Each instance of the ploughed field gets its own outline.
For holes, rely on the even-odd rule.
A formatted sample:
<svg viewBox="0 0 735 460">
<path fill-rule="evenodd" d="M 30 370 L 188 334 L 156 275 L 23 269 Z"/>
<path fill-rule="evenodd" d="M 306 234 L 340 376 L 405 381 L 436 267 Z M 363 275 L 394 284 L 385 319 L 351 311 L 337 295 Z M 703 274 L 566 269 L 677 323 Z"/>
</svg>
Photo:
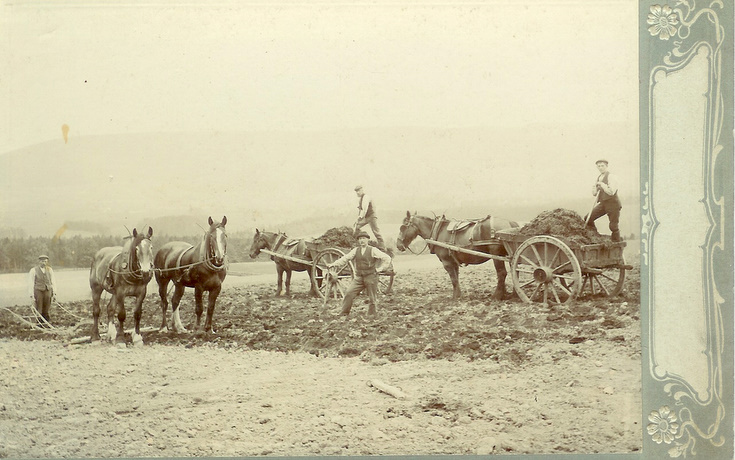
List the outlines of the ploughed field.
<svg viewBox="0 0 735 460">
<path fill-rule="evenodd" d="M 492 263 L 459 269 L 463 298 L 452 302 L 450 280 L 436 258 L 427 259 L 426 269 L 401 271 L 399 259 L 392 296 L 381 296 L 377 318 L 367 317 L 366 296 L 359 296 L 349 317 L 339 317 L 340 303 L 308 297 L 308 277 L 294 272 L 290 297 L 275 297 L 275 266 L 271 283 L 225 283 L 214 315 L 215 334 L 160 332 L 161 312 L 157 293 L 150 290 L 143 307 L 144 347 L 133 347 L 129 332 L 126 347 L 106 342 L 71 344 L 72 339 L 90 335 L 91 300 L 65 302 L 62 309 L 52 306 L 53 331 L 35 331 L 15 321 L 8 313 L 0 309 L 0 362 L 7 371 L 0 376 L 4 397 L 0 404 L 0 457 L 231 456 L 272 455 L 374 455 L 636 452 L 641 447 L 640 370 L 640 295 L 638 263 L 627 275 L 623 294 L 617 297 L 582 297 L 567 305 L 549 306 L 521 302 L 514 293 L 502 302 L 491 301 L 496 279 Z M 193 290 L 187 290 L 180 307 L 184 325 L 191 330 L 194 317 Z M 405 397 L 398 397 L 368 384 L 377 381 L 401 390 Z M 126 330 L 133 325 L 132 299 L 127 299 Z"/>
</svg>

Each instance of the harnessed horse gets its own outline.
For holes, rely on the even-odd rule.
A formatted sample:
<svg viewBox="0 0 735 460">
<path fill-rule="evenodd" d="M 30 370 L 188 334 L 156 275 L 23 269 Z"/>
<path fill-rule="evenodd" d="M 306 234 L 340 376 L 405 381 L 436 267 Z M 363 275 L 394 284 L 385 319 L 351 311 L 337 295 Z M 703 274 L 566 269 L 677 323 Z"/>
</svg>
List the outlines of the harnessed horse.
<svg viewBox="0 0 735 460">
<path fill-rule="evenodd" d="M 166 314 L 168 307 L 167 291 L 169 282 L 173 281 L 175 288 L 171 301 L 173 317 L 172 325 L 174 332 L 186 332 L 180 318 L 178 307 L 186 287 L 193 287 L 196 306 L 196 322 L 195 329 L 199 329 L 203 310 L 203 292 L 208 291 L 208 303 L 206 320 L 204 324 L 204 332 L 213 332 L 212 323 L 216 300 L 221 290 L 221 286 L 227 272 L 226 261 L 227 237 L 225 227 L 228 218 L 224 217 L 221 222 L 216 222 L 209 216 L 209 228 L 196 246 L 180 241 L 169 242 L 161 247 L 157 252 L 154 259 L 155 275 L 159 288 L 159 294 L 161 299 L 162 319 L 160 330 L 167 330 Z"/>
<path fill-rule="evenodd" d="M 133 295 L 136 299 L 134 314 L 135 326 L 133 337 L 134 345 L 142 344 L 142 337 L 140 333 L 140 321 L 142 314 L 142 304 L 146 295 L 148 284 L 152 277 L 152 244 L 150 239 L 154 231 L 149 226 L 147 235 L 139 234 L 135 228 L 131 236 L 126 237 L 123 246 L 101 248 L 96 254 L 91 265 L 89 279 L 92 292 L 93 308 L 93 322 L 91 336 L 91 340 L 100 340 L 98 324 L 100 312 L 100 298 L 103 291 L 110 292 L 112 296 L 107 308 L 108 314 L 108 336 L 110 340 L 124 343 L 124 332 L 123 325 L 126 317 L 125 298 Z M 113 323 L 113 314 L 117 312 L 118 324 Z"/>
<path fill-rule="evenodd" d="M 256 258 L 262 249 L 267 249 L 273 252 L 287 256 L 309 259 L 310 255 L 303 239 L 288 239 L 284 233 L 262 232 L 257 229 L 250 250 L 250 258 Z M 318 295 L 314 289 L 313 276 L 310 263 L 300 263 L 288 260 L 288 259 L 271 256 L 271 260 L 275 262 L 278 276 L 276 296 L 280 296 L 282 291 L 283 281 L 283 274 L 286 273 L 285 288 L 285 295 L 290 296 L 290 286 L 292 271 L 307 271 L 310 278 L 310 295 Z"/>
<path fill-rule="evenodd" d="M 498 256 L 507 256 L 506 250 L 500 241 L 495 238 L 495 232 L 501 230 L 520 226 L 515 222 L 489 216 L 483 219 L 465 221 L 449 220 L 442 217 L 435 218 L 415 215 L 408 212 L 403 220 L 397 240 L 397 248 L 401 251 L 405 251 L 408 245 L 418 236 L 463 248 Z M 453 287 L 453 299 L 458 299 L 461 295 L 461 290 L 459 284 L 459 265 L 480 264 L 487 262 L 489 258 L 463 253 L 428 243 L 432 253 L 436 254 L 450 277 Z M 504 260 L 493 259 L 498 280 L 493 299 L 501 300 L 506 296 L 505 283 L 507 272 Z"/>
</svg>

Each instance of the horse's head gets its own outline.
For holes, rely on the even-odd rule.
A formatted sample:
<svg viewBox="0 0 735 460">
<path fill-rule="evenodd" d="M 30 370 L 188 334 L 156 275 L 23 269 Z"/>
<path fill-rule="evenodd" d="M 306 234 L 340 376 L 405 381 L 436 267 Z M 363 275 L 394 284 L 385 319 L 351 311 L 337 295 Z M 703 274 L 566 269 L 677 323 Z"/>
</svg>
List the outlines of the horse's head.
<svg viewBox="0 0 735 460">
<path fill-rule="evenodd" d="M 265 232 L 260 232 L 256 227 L 255 235 L 254 235 L 249 254 L 251 258 L 256 258 L 260 253 L 261 249 L 270 249 L 269 243 L 267 238 Z"/>
<path fill-rule="evenodd" d="M 414 222 L 414 218 L 408 210 L 407 213 L 403 220 L 402 224 L 400 228 L 398 237 L 396 241 L 396 246 L 399 251 L 403 252 L 419 234 L 419 229 Z"/>
<path fill-rule="evenodd" d="M 139 234 L 135 228 L 133 230 L 131 246 L 131 264 L 130 271 L 139 272 L 146 276 L 153 268 L 153 245 L 150 239 L 152 237 L 153 231 L 149 226 L 147 234 Z"/>
<path fill-rule="evenodd" d="M 225 227 L 227 220 L 226 216 L 224 216 L 221 222 L 215 222 L 210 216 L 208 222 L 210 227 L 205 236 L 205 240 L 207 249 L 207 258 L 216 266 L 220 266 L 224 264 L 227 250 L 227 237 Z"/>
</svg>

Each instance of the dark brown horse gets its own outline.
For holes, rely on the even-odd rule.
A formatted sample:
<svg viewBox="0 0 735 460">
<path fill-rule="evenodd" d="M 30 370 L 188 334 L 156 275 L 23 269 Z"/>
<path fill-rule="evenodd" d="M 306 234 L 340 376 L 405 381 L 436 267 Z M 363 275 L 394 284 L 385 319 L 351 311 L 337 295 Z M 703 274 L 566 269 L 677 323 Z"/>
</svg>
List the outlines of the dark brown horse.
<svg viewBox="0 0 735 460">
<path fill-rule="evenodd" d="M 311 259 L 303 239 L 289 239 L 284 233 L 262 232 L 257 229 L 250 250 L 250 257 L 254 258 L 258 256 L 262 249 L 266 249 L 276 253 L 297 258 Z M 271 260 L 275 262 L 278 276 L 276 296 L 280 296 L 282 291 L 283 281 L 283 274 L 286 273 L 285 288 L 285 295 L 290 296 L 290 286 L 292 271 L 307 271 L 310 278 L 310 294 L 316 296 L 317 294 L 314 288 L 312 268 L 311 263 L 301 263 L 292 261 L 282 258 L 271 256 Z"/>
<path fill-rule="evenodd" d="M 495 232 L 501 230 L 520 226 L 515 222 L 489 216 L 483 219 L 466 221 L 461 221 L 415 215 L 408 212 L 402 223 L 397 241 L 397 248 L 402 252 L 418 236 L 463 248 L 498 256 L 508 256 L 501 242 L 495 238 Z M 487 262 L 490 258 L 463 253 L 428 243 L 432 252 L 436 254 L 450 277 L 453 287 L 453 299 L 458 299 L 461 295 L 459 283 L 459 265 L 480 264 Z M 493 298 L 500 301 L 506 296 L 505 283 L 507 272 L 504 260 L 494 259 L 498 282 Z"/>
<path fill-rule="evenodd" d="M 173 281 L 175 287 L 172 299 L 172 327 L 175 332 L 186 332 L 180 318 L 178 307 L 186 287 L 193 287 L 196 306 L 196 322 L 195 329 L 199 330 L 203 311 L 203 292 L 208 291 L 208 303 L 206 320 L 203 328 L 205 332 L 213 332 L 213 316 L 216 300 L 221 290 L 221 285 L 227 274 L 226 261 L 227 238 L 225 227 L 228 218 L 224 217 L 221 222 L 216 222 L 209 216 L 209 228 L 205 233 L 201 241 L 195 246 L 179 241 L 170 242 L 162 246 L 157 252 L 154 260 L 155 274 L 161 300 L 162 320 L 160 330 L 167 330 L 167 322 L 166 315 L 168 306 L 167 291 L 169 282 Z"/>
<path fill-rule="evenodd" d="M 91 266 L 89 280 L 92 292 L 93 308 L 93 322 L 91 336 L 91 341 L 100 340 L 98 324 L 100 312 L 100 298 L 103 291 L 107 291 L 112 295 L 107 307 L 108 319 L 108 336 L 110 340 L 124 343 L 124 332 L 123 325 L 126 317 L 125 298 L 133 295 L 136 299 L 134 314 L 135 326 L 132 342 L 136 345 L 142 345 L 142 337 L 140 333 L 140 321 L 142 313 L 142 305 L 147 292 L 147 286 L 152 277 L 153 259 L 152 244 L 150 239 L 154 231 L 149 227 L 147 235 L 139 234 L 135 228 L 131 236 L 125 238 L 124 246 L 108 247 L 102 248 L 96 253 Z M 118 323 L 114 325 L 113 316 L 117 312 Z"/>
</svg>

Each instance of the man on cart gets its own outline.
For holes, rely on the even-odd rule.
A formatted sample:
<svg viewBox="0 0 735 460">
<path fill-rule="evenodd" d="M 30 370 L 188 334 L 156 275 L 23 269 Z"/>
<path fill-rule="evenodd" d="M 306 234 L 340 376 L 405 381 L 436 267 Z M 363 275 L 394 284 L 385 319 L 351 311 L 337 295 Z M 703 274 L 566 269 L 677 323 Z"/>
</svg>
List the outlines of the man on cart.
<svg viewBox="0 0 735 460">
<path fill-rule="evenodd" d="M 607 214 L 609 218 L 609 228 L 611 231 L 611 241 L 616 242 L 621 241 L 619 226 L 620 212 L 622 208 L 621 202 L 618 196 L 618 188 L 616 179 L 608 170 L 608 161 L 604 159 L 600 159 L 595 163 L 600 173 L 593 188 L 593 193 L 597 198 L 596 204 L 586 218 L 586 226 L 596 231 L 595 220 Z"/>
<path fill-rule="evenodd" d="M 366 195 L 362 186 L 358 185 L 354 189 L 358 197 L 358 218 L 354 225 L 354 233 L 356 237 L 363 226 L 368 225 L 373 233 L 377 242 L 377 247 L 382 251 L 387 252 L 386 249 L 385 243 L 378 227 L 376 209 L 373 201 L 371 197 Z"/>
</svg>

